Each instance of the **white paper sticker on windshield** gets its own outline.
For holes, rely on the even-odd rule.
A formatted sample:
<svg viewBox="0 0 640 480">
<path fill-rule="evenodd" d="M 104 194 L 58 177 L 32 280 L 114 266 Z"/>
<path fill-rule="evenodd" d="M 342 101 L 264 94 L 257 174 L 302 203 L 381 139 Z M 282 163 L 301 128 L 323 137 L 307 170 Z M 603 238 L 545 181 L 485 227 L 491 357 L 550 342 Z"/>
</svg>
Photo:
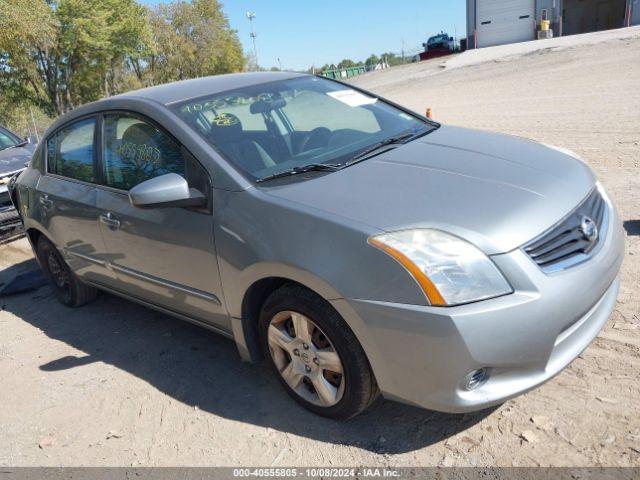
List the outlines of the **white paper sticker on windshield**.
<svg viewBox="0 0 640 480">
<path fill-rule="evenodd" d="M 375 98 L 369 97 L 361 93 L 350 89 L 346 89 L 348 90 L 343 90 L 331 92 L 327 92 L 327 96 L 328 95 L 337 100 L 349 106 L 353 107 L 371 104 L 375 103 L 378 100 Z"/>
</svg>

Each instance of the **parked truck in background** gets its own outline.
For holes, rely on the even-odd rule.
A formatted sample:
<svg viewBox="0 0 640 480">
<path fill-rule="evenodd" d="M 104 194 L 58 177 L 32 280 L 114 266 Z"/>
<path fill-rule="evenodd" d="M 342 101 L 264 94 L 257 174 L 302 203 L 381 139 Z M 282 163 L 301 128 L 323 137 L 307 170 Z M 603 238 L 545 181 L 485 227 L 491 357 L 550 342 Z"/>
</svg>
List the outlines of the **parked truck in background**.
<svg viewBox="0 0 640 480">
<path fill-rule="evenodd" d="M 459 50 L 456 44 L 455 38 L 448 35 L 450 34 L 443 32 L 439 33 L 439 34 L 429 37 L 426 43 L 423 43 L 424 50 L 414 57 L 414 61 L 421 61 L 448 55 L 452 54 Z"/>
</svg>

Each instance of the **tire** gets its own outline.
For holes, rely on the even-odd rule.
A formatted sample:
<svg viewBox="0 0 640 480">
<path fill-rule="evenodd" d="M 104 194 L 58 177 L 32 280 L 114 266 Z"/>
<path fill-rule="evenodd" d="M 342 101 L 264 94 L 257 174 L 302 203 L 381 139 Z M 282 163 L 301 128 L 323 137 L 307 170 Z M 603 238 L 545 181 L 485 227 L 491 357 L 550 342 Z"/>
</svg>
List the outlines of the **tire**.
<svg viewBox="0 0 640 480">
<path fill-rule="evenodd" d="M 84 284 L 76 276 L 71 270 L 60 254 L 56 247 L 45 237 L 41 236 L 38 241 L 36 250 L 39 263 L 49 286 L 51 287 L 57 299 L 63 304 L 69 307 L 78 307 L 87 303 L 95 299 L 97 295 L 97 289 Z"/>
<path fill-rule="evenodd" d="M 285 285 L 272 293 L 263 304 L 259 320 L 260 339 L 266 358 L 280 381 L 290 395 L 305 408 L 319 415 L 334 419 L 348 419 L 362 412 L 377 398 L 379 391 L 372 371 L 364 351 L 353 333 L 342 318 L 328 302 L 306 288 L 295 285 Z M 304 343 L 305 329 L 295 325 L 307 325 L 309 344 Z"/>
</svg>

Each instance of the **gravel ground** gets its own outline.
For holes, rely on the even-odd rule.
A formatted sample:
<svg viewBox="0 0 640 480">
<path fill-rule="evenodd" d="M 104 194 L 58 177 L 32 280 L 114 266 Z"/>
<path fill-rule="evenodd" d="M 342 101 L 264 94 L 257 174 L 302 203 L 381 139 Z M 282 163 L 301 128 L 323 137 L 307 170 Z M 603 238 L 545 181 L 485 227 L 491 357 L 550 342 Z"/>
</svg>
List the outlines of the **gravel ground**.
<svg viewBox="0 0 640 480">
<path fill-rule="evenodd" d="M 0 426 L 0 465 L 122 465 L 322 465 L 326 466 L 393 465 L 640 466 L 640 294 L 640 35 L 633 33 L 595 45 L 549 49 L 461 68 L 441 69 L 442 61 L 427 62 L 358 77 L 354 82 L 419 111 L 431 105 L 438 121 L 520 135 L 576 150 L 595 169 L 620 211 L 627 233 L 627 253 L 622 269 L 622 287 L 616 310 L 596 342 L 561 374 L 537 390 L 491 410 L 469 415 L 446 415 L 381 400 L 362 416 L 344 423 L 330 422 L 305 412 L 289 399 L 263 366 L 242 364 L 231 341 L 106 294 L 82 309 L 68 310 L 57 303 L 47 287 L 26 294 L 0 299 Z M 0 277 L 10 277 L 31 256 L 23 239 L 0 248 Z"/>
</svg>

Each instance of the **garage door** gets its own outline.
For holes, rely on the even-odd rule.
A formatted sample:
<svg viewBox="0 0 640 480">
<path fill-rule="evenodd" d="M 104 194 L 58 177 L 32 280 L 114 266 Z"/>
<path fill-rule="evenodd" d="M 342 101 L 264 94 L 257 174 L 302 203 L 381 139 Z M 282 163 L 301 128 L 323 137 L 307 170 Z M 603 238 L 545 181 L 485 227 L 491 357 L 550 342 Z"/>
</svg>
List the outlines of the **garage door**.
<svg viewBox="0 0 640 480">
<path fill-rule="evenodd" d="M 534 40 L 535 30 L 535 0 L 477 0 L 477 37 L 478 47 L 483 47 Z"/>
</svg>

